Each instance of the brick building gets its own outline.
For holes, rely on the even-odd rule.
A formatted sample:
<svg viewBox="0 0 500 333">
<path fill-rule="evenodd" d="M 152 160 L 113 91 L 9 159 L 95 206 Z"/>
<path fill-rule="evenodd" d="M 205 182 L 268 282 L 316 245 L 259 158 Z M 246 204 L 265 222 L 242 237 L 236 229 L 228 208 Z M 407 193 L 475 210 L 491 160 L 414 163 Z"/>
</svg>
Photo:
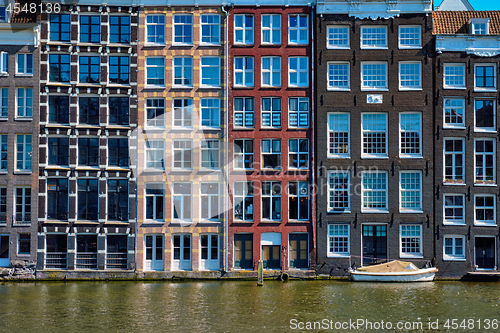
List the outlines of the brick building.
<svg viewBox="0 0 500 333">
<path fill-rule="evenodd" d="M 229 96 L 228 100 L 229 138 L 229 187 L 231 207 L 228 216 L 228 270 L 256 270 L 258 260 L 263 260 L 263 268 L 269 270 L 307 270 L 315 265 L 315 202 L 312 187 L 314 176 L 314 157 L 313 86 L 314 64 L 312 60 L 314 43 L 313 32 L 314 20 L 313 9 L 307 1 L 289 1 L 287 6 L 270 6 L 268 2 L 259 1 L 253 5 L 231 7 L 228 21 L 229 31 Z"/>
<path fill-rule="evenodd" d="M 204 1 L 200 7 L 196 1 L 171 1 L 169 7 L 149 0 L 141 10 L 139 17 L 139 91 L 138 180 L 137 221 L 138 225 L 137 270 L 141 272 L 152 271 L 178 271 L 193 271 L 195 277 L 198 271 L 213 271 L 220 277 L 220 270 L 224 268 L 225 238 L 225 161 L 227 140 L 226 97 L 226 17 L 219 3 Z"/>
<path fill-rule="evenodd" d="M 318 230 L 317 243 L 319 273 L 343 276 L 350 265 L 362 266 L 397 259 L 413 261 L 420 267 L 433 258 L 433 146 L 431 126 L 433 122 L 432 87 L 433 74 L 432 59 L 433 51 L 431 1 L 387 1 L 351 2 L 323 1 L 317 8 L 316 43 L 317 50 L 316 63 L 316 137 Z"/>
<path fill-rule="evenodd" d="M 439 274 L 446 277 L 462 276 L 465 272 L 498 270 L 498 238 L 500 230 L 498 226 L 498 156 L 496 147 L 498 135 L 497 113 L 498 99 L 498 71 L 499 57 L 498 39 L 500 32 L 500 16 L 498 11 L 435 11 L 433 15 L 436 44 L 435 72 L 435 122 L 434 126 L 435 146 L 435 202 L 436 232 L 435 239 L 436 263 L 440 270 Z"/>
<path fill-rule="evenodd" d="M 0 267 L 8 267 L 15 261 L 36 261 L 37 209 L 38 187 L 38 125 L 39 75 L 38 66 L 39 62 L 38 27 L 35 14 L 24 13 L 14 14 L 2 6 L 0 10 L 0 193 Z"/>
<path fill-rule="evenodd" d="M 40 97 L 40 116 L 38 242 L 37 267 L 41 276 L 48 270 L 110 270 L 131 271 L 135 270 L 135 205 L 136 177 L 134 168 L 136 147 L 137 105 L 137 7 L 123 5 L 122 1 L 101 2 L 90 0 L 73 5 L 62 4 L 59 13 L 50 13 L 41 13 Z"/>
</svg>

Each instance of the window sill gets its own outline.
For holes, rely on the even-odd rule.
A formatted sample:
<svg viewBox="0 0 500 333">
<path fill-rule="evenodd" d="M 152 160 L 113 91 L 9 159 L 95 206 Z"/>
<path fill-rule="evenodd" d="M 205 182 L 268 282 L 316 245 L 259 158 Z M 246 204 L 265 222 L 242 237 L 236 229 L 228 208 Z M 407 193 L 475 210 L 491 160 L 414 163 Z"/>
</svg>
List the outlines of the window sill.
<svg viewBox="0 0 500 333">
<path fill-rule="evenodd" d="M 172 84 L 171 89 L 185 89 L 183 90 L 189 89 L 193 89 L 193 88 L 192 84 L 191 86 L 177 85 L 173 85 Z"/>
<path fill-rule="evenodd" d="M 261 219 L 260 223 L 265 224 L 278 224 L 282 223 L 282 220 L 263 220 Z"/>
<path fill-rule="evenodd" d="M 400 159 L 421 159 L 424 157 L 421 155 L 399 155 Z"/>
<path fill-rule="evenodd" d="M 327 44 L 327 50 L 349 50 L 351 49 L 350 46 L 335 47 L 329 46 Z"/>
<path fill-rule="evenodd" d="M 88 88 L 92 88 L 92 87 L 96 88 L 101 87 L 101 84 L 99 83 L 77 83 L 76 87 L 79 88 L 83 88 L 81 87 Z"/>
<path fill-rule="evenodd" d="M 108 171 L 130 171 L 130 167 L 125 167 L 111 166 L 107 166 L 106 169 Z"/>
<path fill-rule="evenodd" d="M 164 86 L 156 86 L 144 85 L 144 87 L 143 85 L 144 89 L 155 90 L 163 90 L 167 88 Z"/>
<path fill-rule="evenodd" d="M 363 50 L 388 50 L 388 46 L 360 46 L 360 49 Z"/>
<path fill-rule="evenodd" d="M 446 226 L 466 226 L 466 225 L 465 221 L 459 222 L 449 222 L 443 221 L 443 225 Z"/>
<path fill-rule="evenodd" d="M 221 169 L 219 168 L 208 168 L 200 167 L 198 170 L 198 172 L 203 173 L 207 173 L 212 172 L 216 173 L 217 172 L 221 172 Z"/>
<path fill-rule="evenodd" d="M 223 45 L 220 43 L 204 43 L 200 42 L 198 45 L 202 47 L 219 47 Z"/>
<path fill-rule="evenodd" d="M 233 168 L 233 172 L 252 172 L 256 169 L 251 168 L 247 169 L 241 168 Z"/>
<path fill-rule="evenodd" d="M 98 166 L 78 166 L 74 169 L 77 170 L 90 170 L 99 171 L 100 169 L 100 167 Z"/>
<path fill-rule="evenodd" d="M 399 213 L 404 214 L 422 214 L 423 212 L 423 210 L 399 210 Z"/>
<path fill-rule="evenodd" d="M 464 186 L 466 185 L 465 182 L 461 181 L 462 182 L 448 182 L 444 181 L 443 184 L 444 185 L 453 185 Z"/>
<path fill-rule="evenodd" d="M 399 49 L 402 50 L 407 50 L 422 49 L 422 46 L 401 46 L 400 44 Z"/>
<path fill-rule="evenodd" d="M 311 170 L 308 168 L 300 168 L 288 167 L 287 171 L 292 172 L 305 172 Z"/>
<path fill-rule="evenodd" d="M 166 222 L 163 220 L 145 220 L 141 223 L 144 224 L 151 224 L 158 225 L 162 225 Z"/>
<path fill-rule="evenodd" d="M 474 128 L 474 132 L 477 133 L 491 133 L 495 134 L 496 132 L 495 128 L 483 128 L 485 129 L 479 128 Z"/>
<path fill-rule="evenodd" d="M 275 127 L 263 126 L 262 125 L 261 130 L 275 130 L 279 131 L 282 130 L 282 127 Z"/>
<path fill-rule="evenodd" d="M 467 128 L 463 125 L 455 126 L 446 125 L 443 125 L 443 129 L 457 129 L 462 130 Z"/>
<path fill-rule="evenodd" d="M 350 258 L 350 254 L 332 254 L 328 253 L 327 256 L 329 258 Z"/>
<path fill-rule="evenodd" d="M 293 85 L 289 84 L 288 87 L 288 88 L 293 89 L 302 89 L 309 88 L 309 85 L 300 86 L 298 85 Z"/>
<path fill-rule="evenodd" d="M 156 132 L 163 132 L 167 129 L 166 128 L 165 126 L 161 127 L 154 127 L 150 126 L 149 128 L 147 125 L 144 129 L 145 131 Z"/>
<path fill-rule="evenodd" d="M 496 93 L 497 92 L 496 88 L 482 88 L 474 87 L 474 92 L 492 92 Z"/>
<path fill-rule="evenodd" d="M 78 220 L 73 223 L 75 224 L 85 224 L 98 225 L 99 223 L 100 222 L 93 220 L 95 221 L 89 220 Z"/>
<path fill-rule="evenodd" d="M 250 131 L 256 130 L 255 129 L 255 127 L 234 127 L 231 129 L 235 130 Z"/>
<path fill-rule="evenodd" d="M 256 44 L 252 43 L 246 43 L 236 42 L 231 45 L 231 46 L 240 47 L 252 47 Z"/>
<path fill-rule="evenodd" d="M 49 224 L 69 224 L 69 222 L 67 221 L 59 220 L 47 219 L 43 222 Z"/>
<path fill-rule="evenodd" d="M 386 155 L 382 156 L 363 156 L 362 154 L 361 159 L 387 159 L 390 158 Z"/>
<path fill-rule="evenodd" d="M 44 126 L 47 128 L 65 128 L 69 129 L 72 127 L 68 124 L 64 124 L 52 123 L 48 123 Z"/>
<path fill-rule="evenodd" d="M 63 87 L 71 87 L 71 83 L 58 82 L 49 81 L 46 85 L 60 86 Z"/>
<path fill-rule="evenodd" d="M 465 263 L 466 259 L 467 258 L 447 258 L 443 257 L 443 261 L 464 261 Z"/>
<path fill-rule="evenodd" d="M 8 174 L 8 171 L 6 170 L 0 170 L 0 175 L 4 175 Z"/>
<path fill-rule="evenodd" d="M 299 127 L 288 126 L 288 130 L 299 131 L 308 130 L 309 128 L 309 126 Z"/>
<path fill-rule="evenodd" d="M 361 213 L 366 214 L 364 213 L 373 214 L 388 214 L 389 212 L 389 210 L 361 210 Z"/>
<path fill-rule="evenodd" d="M 338 211 L 334 210 L 327 211 L 327 214 L 335 214 L 333 215 L 342 214 L 350 214 L 351 212 L 351 210 L 349 209 L 347 210 L 341 210 L 343 211 L 337 210 Z"/>
<path fill-rule="evenodd" d="M 498 185 L 495 183 L 490 183 L 492 184 L 484 183 L 474 183 L 474 186 L 477 187 L 495 187 Z"/>
<path fill-rule="evenodd" d="M 0 117 L 0 121 L 8 121 L 8 117 Z"/>
<path fill-rule="evenodd" d="M 301 220 L 294 219 L 290 219 L 286 222 L 291 223 L 297 224 L 300 223 L 310 223 L 310 220 L 309 219 Z"/>
<path fill-rule="evenodd" d="M 32 173 L 31 169 L 30 171 L 14 171 L 14 174 L 19 175 L 31 175 Z"/>
<path fill-rule="evenodd" d="M 261 168 L 260 170 L 264 172 L 280 172 L 283 170 L 280 168 Z"/>
<path fill-rule="evenodd" d="M 350 159 L 350 155 L 327 155 L 327 158 L 332 159 Z"/>
<path fill-rule="evenodd" d="M 106 40 L 106 45 L 110 47 L 127 47 L 127 48 L 132 46 L 130 42 L 128 43 L 118 43 L 112 42 L 114 43 L 108 42 Z"/>
<path fill-rule="evenodd" d="M 109 124 L 105 127 L 108 129 L 126 130 L 127 130 L 131 129 L 130 125 L 117 125 Z"/>
<path fill-rule="evenodd" d="M 270 90 L 275 89 L 280 89 L 283 87 L 281 86 L 275 86 L 265 85 L 261 85 L 260 88 L 262 89 L 266 89 Z"/>
<path fill-rule="evenodd" d="M 74 127 L 79 128 L 85 128 L 96 129 L 100 129 L 101 127 L 100 125 L 92 124 L 79 124 Z"/>
<path fill-rule="evenodd" d="M 171 173 L 189 173 L 193 172 L 193 171 L 192 167 L 191 169 L 173 168 L 168 171 Z"/>
<path fill-rule="evenodd" d="M 195 45 L 192 43 L 177 43 L 173 42 L 172 45 L 174 47 L 192 47 Z"/>
<path fill-rule="evenodd" d="M 200 220 L 199 223 L 202 224 L 210 224 L 219 223 L 222 221 L 218 220 Z"/>
<path fill-rule="evenodd" d="M 214 131 L 219 131 L 223 129 L 220 127 L 209 127 L 201 126 L 200 128 L 201 130 Z"/>
<path fill-rule="evenodd" d="M 399 91 L 403 92 L 408 91 L 421 91 L 423 90 L 422 87 L 414 88 L 405 88 L 401 87 L 400 86 Z"/>
<path fill-rule="evenodd" d="M 486 223 L 488 222 L 479 222 L 475 221 L 474 224 L 474 226 L 487 227 L 497 227 L 497 226 L 496 222 Z"/>
<path fill-rule="evenodd" d="M 16 77 L 33 77 L 33 74 L 25 74 L 21 73 L 17 73 L 13 76 Z"/>
<path fill-rule="evenodd" d="M 7 73 L 0 73 L 0 77 L 7 77 L 10 75 Z"/>
<path fill-rule="evenodd" d="M 205 85 L 201 85 L 197 88 L 202 89 L 208 89 L 206 90 L 213 89 L 221 89 L 221 88 L 220 84 L 219 86 L 211 86 Z"/>
<path fill-rule="evenodd" d="M 332 88 L 328 87 L 327 90 L 328 91 L 333 91 L 344 92 L 348 92 L 352 90 L 349 88 Z"/>
<path fill-rule="evenodd" d="M 68 166 L 49 165 L 48 166 L 47 164 L 46 169 L 49 169 L 62 170 L 69 171 L 70 169 L 70 167 Z"/>
<path fill-rule="evenodd" d="M 193 129 L 193 127 L 173 127 L 169 130 L 172 131 L 187 131 L 191 132 Z"/>
<path fill-rule="evenodd" d="M 107 85 L 106 86 L 110 88 L 123 88 L 130 89 L 131 87 L 130 83 L 128 84 L 123 84 L 111 83 L 107 83 Z"/>
<path fill-rule="evenodd" d="M 288 46 L 299 47 L 303 47 L 309 45 L 309 42 L 299 43 L 301 42 L 288 42 Z"/>
<path fill-rule="evenodd" d="M 33 118 L 31 117 L 21 118 L 23 117 L 18 117 L 13 119 L 16 121 L 27 122 L 33 121 Z"/>
<path fill-rule="evenodd" d="M 240 220 L 233 219 L 232 223 L 235 224 L 233 223 L 244 224 L 254 224 L 255 222 L 256 221 Z"/>
<path fill-rule="evenodd" d="M 415 255 L 407 254 L 400 254 L 400 258 L 404 258 L 419 259 L 423 258 L 423 255 L 419 253 L 420 254 L 413 254 Z"/>
<path fill-rule="evenodd" d="M 129 222 L 117 221 L 105 221 L 104 224 L 107 225 L 127 225 L 131 224 Z"/>
<path fill-rule="evenodd" d="M 466 90 L 466 89 L 465 85 L 464 87 L 457 87 L 447 86 L 443 86 L 443 89 L 454 90 Z"/>
<path fill-rule="evenodd" d="M 142 172 L 147 173 L 165 173 L 165 169 L 150 168 L 146 168 L 142 170 L 144 171 Z"/>
<path fill-rule="evenodd" d="M 253 85 L 251 86 L 235 85 L 233 85 L 233 89 L 254 89 L 254 86 Z"/>
<path fill-rule="evenodd" d="M 363 86 L 360 90 L 363 92 L 385 92 L 389 91 L 388 88 L 382 88 L 378 89 L 372 88 L 363 88 Z"/>
</svg>

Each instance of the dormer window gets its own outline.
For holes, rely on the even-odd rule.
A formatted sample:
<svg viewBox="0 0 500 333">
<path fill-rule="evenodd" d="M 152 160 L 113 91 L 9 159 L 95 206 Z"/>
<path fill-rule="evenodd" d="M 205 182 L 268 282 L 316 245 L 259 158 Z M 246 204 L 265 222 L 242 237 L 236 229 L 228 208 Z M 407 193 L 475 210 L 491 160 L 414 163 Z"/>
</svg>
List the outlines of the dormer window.
<svg viewBox="0 0 500 333">
<path fill-rule="evenodd" d="M 490 19 L 488 18 L 473 18 L 475 19 L 471 19 L 469 23 L 470 27 L 470 33 L 474 35 L 485 35 L 489 34 L 489 23 Z"/>
</svg>

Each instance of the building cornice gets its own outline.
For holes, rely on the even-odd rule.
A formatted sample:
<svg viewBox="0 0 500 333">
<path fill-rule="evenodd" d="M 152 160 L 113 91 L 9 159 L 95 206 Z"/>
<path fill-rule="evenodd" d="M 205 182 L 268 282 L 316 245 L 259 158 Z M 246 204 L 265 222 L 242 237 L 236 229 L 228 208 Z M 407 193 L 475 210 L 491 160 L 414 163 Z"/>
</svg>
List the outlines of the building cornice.
<svg viewBox="0 0 500 333">
<path fill-rule="evenodd" d="M 387 19 L 400 16 L 401 14 L 432 13 L 432 0 L 317 0 L 317 14 L 347 14 L 352 17 L 363 19 L 367 18 L 375 20 L 376 19 Z"/>
<path fill-rule="evenodd" d="M 447 52 L 464 52 L 468 54 L 473 54 L 480 57 L 492 57 L 500 54 L 500 35 L 483 35 L 479 36 L 469 35 L 436 35 L 436 50 L 438 53 Z"/>
</svg>

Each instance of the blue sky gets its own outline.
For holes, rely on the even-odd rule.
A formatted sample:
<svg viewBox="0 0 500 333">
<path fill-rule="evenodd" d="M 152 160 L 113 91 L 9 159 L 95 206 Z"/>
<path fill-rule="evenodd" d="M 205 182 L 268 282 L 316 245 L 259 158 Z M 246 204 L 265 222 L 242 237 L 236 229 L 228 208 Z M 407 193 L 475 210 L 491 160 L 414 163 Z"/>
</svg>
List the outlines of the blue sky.
<svg viewBox="0 0 500 333">
<path fill-rule="evenodd" d="M 500 1 L 494 0 L 469 0 L 469 2 L 473 7 L 476 10 L 500 10 Z M 443 1 L 441 0 L 434 0 L 435 7 L 436 6 L 437 6 Z"/>
</svg>

